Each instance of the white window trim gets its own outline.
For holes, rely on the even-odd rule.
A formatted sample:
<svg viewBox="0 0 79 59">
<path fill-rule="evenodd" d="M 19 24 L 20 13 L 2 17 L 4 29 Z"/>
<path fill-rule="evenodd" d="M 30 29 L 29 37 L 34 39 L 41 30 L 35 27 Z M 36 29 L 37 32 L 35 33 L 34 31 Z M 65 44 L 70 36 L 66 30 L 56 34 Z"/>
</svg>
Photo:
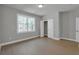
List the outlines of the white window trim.
<svg viewBox="0 0 79 59">
<path fill-rule="evenodd" d="M 35 23 L 36 25 L 36 21 L 35 17 L 28 16 L 21 14 L 17 14 L 17 33 L 24 33 L 35 32 L 36 30 L 36 26 Z M 28 31 L 28 23 L 27 25 L 27 31 L 20 31 L 22 32 L 18 31 L 18 17 L 19 15 L 22 16 L 29 18 L 34 18 L 34 23 L 35 21 L 34 26 L 34 30 L 30 31 Z M 26 21 L 28 22 L 28 20 Z"/>
</svg>

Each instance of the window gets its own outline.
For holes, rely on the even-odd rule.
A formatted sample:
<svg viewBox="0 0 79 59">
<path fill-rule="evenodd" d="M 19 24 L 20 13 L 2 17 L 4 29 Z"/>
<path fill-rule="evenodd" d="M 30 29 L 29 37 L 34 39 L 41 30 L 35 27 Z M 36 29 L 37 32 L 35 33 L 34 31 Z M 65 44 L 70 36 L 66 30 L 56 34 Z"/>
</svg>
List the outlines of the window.
<svg viewBox="0 0 79 59">
<path fill-rule="evenodd" d="M 26 32 L 35 31 L 35 18 L 34 17 L 30 17 L 23 15 L 18 14 L 17 17 L 17 32 L 19 33 L 23 32 L 21 33 Z"/>
<path fill-rule="evenodd" d="M 28 31 L 35 31 L 35 22 L 34 18 L 30 18 L 29 16 L 28 21 Z"/>
</svg>

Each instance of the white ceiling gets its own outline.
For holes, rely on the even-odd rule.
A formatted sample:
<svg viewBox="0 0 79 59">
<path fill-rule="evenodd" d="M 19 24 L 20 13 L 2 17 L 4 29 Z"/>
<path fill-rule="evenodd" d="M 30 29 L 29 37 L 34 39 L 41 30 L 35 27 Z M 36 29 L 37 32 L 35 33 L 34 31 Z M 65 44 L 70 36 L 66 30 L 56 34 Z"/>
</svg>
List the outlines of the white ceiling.
<svg viewBox="0 0 79 59">
<path fill-rule="evenodd" d="M 79 4 L 44 4 L 44 7 L 43 8 L 39 8 L 38 9 L 37 4 L 7 4 L 9 5 L 5 5 L 11 7 L 22 10 L 28 12 L 38 15 L 47 15 L 51 13 L 59 11 L 57 12 L 68 11 L 69 11 L 74 9 L 78 7 L 79 7 Z"/>
</svg>

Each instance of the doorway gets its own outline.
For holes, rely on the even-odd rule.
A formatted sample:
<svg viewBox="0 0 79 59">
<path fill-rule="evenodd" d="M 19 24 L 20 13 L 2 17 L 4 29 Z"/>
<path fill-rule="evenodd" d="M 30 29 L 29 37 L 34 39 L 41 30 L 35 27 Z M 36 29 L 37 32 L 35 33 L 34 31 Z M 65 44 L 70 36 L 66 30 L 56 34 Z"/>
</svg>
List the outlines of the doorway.
<svg viewBox="0 0 79 59">
<path fill-rule="evenodd" d="M 44 37 L 48 37 L 48 21 L 44 21 Z"/>
<path fill-rule="evenodd" d="M 44 20 L 40 21 L 40 37 L 45 37 L 52 38 L 53 40 L 54 36 L 54 23 L 53 19 L 49 19 L 51 20 Z"/>
</svg>

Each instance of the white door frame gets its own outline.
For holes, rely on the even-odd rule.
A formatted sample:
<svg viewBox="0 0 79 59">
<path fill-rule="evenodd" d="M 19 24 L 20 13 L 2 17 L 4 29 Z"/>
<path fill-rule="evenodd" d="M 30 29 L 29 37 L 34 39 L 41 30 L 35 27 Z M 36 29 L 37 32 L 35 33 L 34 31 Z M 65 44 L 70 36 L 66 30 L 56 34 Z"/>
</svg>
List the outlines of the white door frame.
<svg viewBox="0 0 79 59">
<path fill-rule="evenodd" d="M 47 20 L 43 20 L 41 21 L 40 22 L 40 37 L 44 37 L 44 21 L 49 21 Z"/>
<path fill-rule="evenodd" d="M 79 42 L 79 22 L 77 20 L 79 20 L 79 17 L 76 17 L 76 37 L 76 41 Z"/>
<path fill-rule="evenodd" d="M 54 20 L 52 19 L 51 18 L 48 22 L 48 38 L 54 39 Z"/>
</svg>

